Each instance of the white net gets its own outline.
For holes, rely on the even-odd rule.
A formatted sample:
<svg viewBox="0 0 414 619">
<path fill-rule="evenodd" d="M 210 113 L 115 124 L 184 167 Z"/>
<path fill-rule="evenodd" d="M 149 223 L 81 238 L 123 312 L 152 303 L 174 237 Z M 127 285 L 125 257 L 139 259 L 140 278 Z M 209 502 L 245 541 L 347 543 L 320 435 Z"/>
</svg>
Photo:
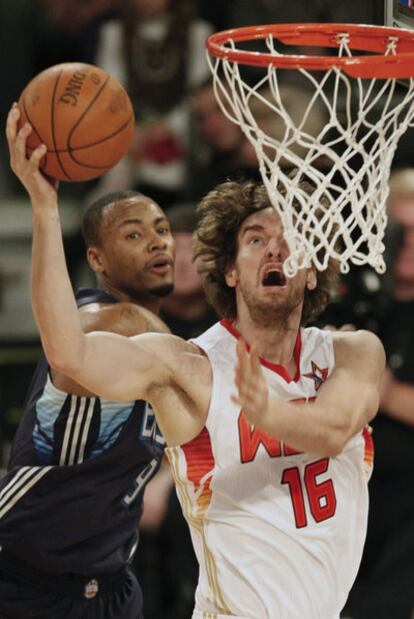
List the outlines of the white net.
<svg viewBox="0 0 414 619">
<path fill-rule="evenodd" d="M 339 260 L 341 272 L 348 272 L 351 263 L 358 265 L 369 264 L 380 274 L 385 270 L 383 238 L 387 221 L 385 205 L 388 193 L 388 179 L 393 158 L 399 139 L 414 119 L 414 79 L 410 78 L 403 89 L 395 79 L 371 79 L 351 78 L 335 67 L 323 72 L 308 71 L 302 68 L 294 70 L 300 79 L 293 88 L 300 89 L 292 106 L 292 87 L 286 83 L 286 69 L 278 69 L 271 65 L 262 69 L 261 75 L 253 80 L 242 76 L 243 65 L 226 59 L 208 57 L 213 77 L 215 93 L 224 114 L 239 126 L 256 151 L 261 174 L 271 202 L 282 221 L 291 256 L 285 261 L 285 273 L 291 277 L 300 268 L 313 265 L 319 270 L 326 270 L 330 257 Z M 342 33 L 337 36 L 338 56 L 352 56 L 348 33 Z M 279 56 L 273 36 L 268 36 L 266 43 L 268 53 Z M 395 54 L 396 37 L 389 37 L 385 55 Z M 303 183 L 304 178 L 315 187 L 311 196 Z M 235 49 L 234 41 L 228 41 L 228 49 Z"/>
</svg>

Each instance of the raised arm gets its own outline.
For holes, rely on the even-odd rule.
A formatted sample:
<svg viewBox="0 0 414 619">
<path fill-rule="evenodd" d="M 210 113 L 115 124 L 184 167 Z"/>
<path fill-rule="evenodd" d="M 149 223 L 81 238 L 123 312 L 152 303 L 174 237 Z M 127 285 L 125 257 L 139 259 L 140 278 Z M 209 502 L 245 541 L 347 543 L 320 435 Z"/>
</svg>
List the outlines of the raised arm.
<svg viewBox="0 0 414 619">
<path fill-rule="evenodd" d="M 170 333 L 168 327 L 156 315 L 142 307 L 130 302 L 120 302 L 108 304 L 93 303 L 82 306 L 79 310 L 79 314 L 83 332 L 87 333 L 95 331 L 106 331 L 130 337 L 143 333 L 151 332 L 158 333 Z M 68 393 L 84 396 L 91 396 L 96 395 L 83 387 L 66 375 L 52 367 L 51 372 L 53 383 L 57 388 Z"/>
<path fill-rule="evenodd" d="M 33 310 L 45 353 L 51 366 L 68 376 L 92 392 L 110 399 L 125 400 L 145 397 L 148 386 L 154 380 L 168 380 L 168 369 L 161 357 L 165 339 L 171 336 L 150 334 L 141 336 L 144 340 L 137 341 L 111 333 L 84 334 L 66 267 L 58 207 L 57 188 L 43 176 L 39 169 L 39 164 L 46 151 L 44 146 L 39 146 L 28 160 L 26 156 L 26 140 L 31 131 L 30 125 L 25 125 L 18 133 L 17 128 L 19 113 L 15 105 L 9 114 L 7 125 L 7 136 L 10 153 L 11 167 L 29 193 L 33 211 L 32 282 L 31 298 Z"/>
<path fill-rule="evenodd" d="M 242 341 L 238 345 L 238 366 L 236 370 L 236 385 L 239 393 L 233 398 L 243 409 L 249 422 L 259 427 L 270 434 L 284 440 L 293 447 L 299 450 L 326 456 L 334 456 L 340 453 L 348 440 L 365 426 L 377 413 L 379 401 L 379 384 L 385 363 L 385 355 L 382 345 L 376 336 L 366 330 L 353 333 L 334 333 L 335 369 L 319 390 L 315 401 L 302 403 L 285 401 L 281 399 L 269 397 L 266 383 L 257 354 L 253 348 L 250 355 Z"/>
</svg>

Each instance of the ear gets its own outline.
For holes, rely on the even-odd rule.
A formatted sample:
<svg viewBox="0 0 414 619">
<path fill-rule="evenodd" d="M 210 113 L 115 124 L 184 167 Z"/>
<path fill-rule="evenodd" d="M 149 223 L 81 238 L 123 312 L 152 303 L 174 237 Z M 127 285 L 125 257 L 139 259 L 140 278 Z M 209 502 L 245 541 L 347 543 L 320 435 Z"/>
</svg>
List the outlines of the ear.
<svg viewBox="0 0 414 619">
<path fill-rule="evenodd" d="M 226 271 L 225 276 L 225 280 L 227 284 L 230 288 L 235 288 L 235 287 L 238 282 L 238 277 L 236 268 L 233 266 Z"/>
<path fill-rule="evenodd" d="M 317 277 L 316 268 L 312 267 L 308 269 L 306 279 L 306 286 L 308 290 L 313 290 L 316 288 L 317 284 Z"/>
<path fill-rule="evenodd" d="M 92 270 L 96 273 L 100 273 L 104 271 L 104 266 L 102 254 L 99 248 L 95 246 L 89 246 L 86 253 L 88 262 Z"/>
</svg>

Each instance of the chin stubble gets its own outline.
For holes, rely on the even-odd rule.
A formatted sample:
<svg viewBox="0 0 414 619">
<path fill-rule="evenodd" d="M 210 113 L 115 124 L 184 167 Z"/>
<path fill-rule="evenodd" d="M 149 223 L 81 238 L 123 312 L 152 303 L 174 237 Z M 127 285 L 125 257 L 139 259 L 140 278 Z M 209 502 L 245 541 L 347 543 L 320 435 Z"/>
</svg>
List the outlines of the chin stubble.
<svg viewBox="0 0 414 619">
<path fill-rule="evenodd" d="M 149 292 L 154 296 L 156 296 L 160 298 L 164 298 L 172 293 L 174 288 L 174 284 L 172 283 L 166 283 L 151 289 Z"/>
<path fill-rule="evenodd" d="M 294 298 L 288 299 L 276 307 L 270 303 L 262 303 L 258 302 L 248 294 L 244 298 L 251 318 L 254 323 L 262 327 L 268 328 L 277 327 L 287 328 L 289 324 L 289 319 L 292 313 L 302 301 L 296 294 Z"/>
</svg>

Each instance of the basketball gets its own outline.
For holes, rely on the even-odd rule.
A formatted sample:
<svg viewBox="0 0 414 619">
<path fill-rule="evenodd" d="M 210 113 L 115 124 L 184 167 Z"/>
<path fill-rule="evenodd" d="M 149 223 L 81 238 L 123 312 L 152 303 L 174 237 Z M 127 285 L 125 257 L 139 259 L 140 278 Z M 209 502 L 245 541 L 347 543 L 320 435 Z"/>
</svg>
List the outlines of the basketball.
<svg viewBox="0 0 414 619">
<path fill-rule="evenodd" d="M 27 153 L 28 157 L 41 142 L 47 146 L 47 152 L 40 165 L 42 172 L 55 179 L 72 182 L 85 181 L 103 175 L 113 167 L 127 152 L 133 136 L 135 123 L 134 114 L 130 100 L 125 90 L 117 80 L 99 67 L 82 63 L 63 63 L 46 69 L 33 78 L 24 89 L 18 101 L 21 113 L 20 127 L 28 120 L 33 129 L 27 141 Z"/>
</svg>

